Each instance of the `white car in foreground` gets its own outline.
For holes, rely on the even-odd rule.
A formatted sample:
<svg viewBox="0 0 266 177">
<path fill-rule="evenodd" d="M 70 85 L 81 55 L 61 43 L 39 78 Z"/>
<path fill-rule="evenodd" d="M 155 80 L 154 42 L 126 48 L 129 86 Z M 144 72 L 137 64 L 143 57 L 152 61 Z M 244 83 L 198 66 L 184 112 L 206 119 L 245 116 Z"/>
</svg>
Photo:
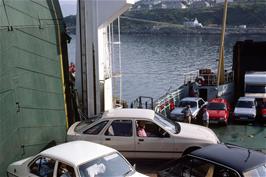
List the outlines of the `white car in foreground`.
<svg viewBox="0 0 266 177">
<path fill-rule="evenodd" d="M 120 177 L 126 176 L 137 177 L 147 177 L 137 172 L 136 172 L 130 164 L 120 153 L 113 149 L 105 146 L 94 143 L 83 141 L 75 141 L 56 146 L 43 151 L 37 155 L 17 162 L 12 163 L 7 170 L 8 177 L 97 177 L 109 177 L 113 176 Z"/>
<path fill-rule="evenodd" d="M 96 142 L 116 149 L 128 158 L 163 158 L 167 159 L 178 158 L 183 154 L 192 151 L 192 150 L 206 146 L 210 144 L 216 144 L 220 142 L 214 132 L 210 129 L 205 127 L 191 124 L 179 123 L 174 122 L 157 114 L 153 110 L 141 109 L 115 109 L 106 112 L 95 121 L 92 123 L 84 121 L 73 124 L 69 129 L 67 135 L 68 141 L 79 140 L 84 140 Z M 145 131 L 147 136 L 139 136 L 138 132 L 140 124 L 145 124 Z"/>
</svg>

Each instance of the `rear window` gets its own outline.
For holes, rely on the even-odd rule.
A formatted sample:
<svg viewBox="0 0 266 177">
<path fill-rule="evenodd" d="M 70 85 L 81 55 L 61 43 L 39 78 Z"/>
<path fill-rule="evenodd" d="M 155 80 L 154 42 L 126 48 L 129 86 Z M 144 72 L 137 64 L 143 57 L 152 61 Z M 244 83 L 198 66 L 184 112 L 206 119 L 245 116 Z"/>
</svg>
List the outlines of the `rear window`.
<svg viewBox="0 0 266 177">
<path fill-rule="evenodd" d="M 88 129 L 83 132 L 84 134 L 88 134 L 95 135 L 99 134 L 101 131 L 105 126 L 108 122 L 109 121 L 103 121 L 99 123 Z"/>
<path fill-rule="evenodd" d="M 263 102 L 262 104 L 262 108 L 266 108 L 266 102 Z"/>
<path fill-rule="evenodd" d="M 91 124 L 102 117 L 102 115 L 101 115 L 94 117 L 80 122 L 75 128 L 74 131 L 79 133 L 85 131 L 88 126 L 89 125 Z"/>
<path fill-rule="evenodd" d="M 190 105 L 190 107 L 197 107 L 197 103 L 194 101 L 182 101 L 180 102 L 178 107 L 187 107 L 185 106 Z"/>
<path fill-rule="evenodd" d="M 207 108 L 207 110 L 226 110 L 226 105 L 223 103 L 208 103 Z"/>
</svg>

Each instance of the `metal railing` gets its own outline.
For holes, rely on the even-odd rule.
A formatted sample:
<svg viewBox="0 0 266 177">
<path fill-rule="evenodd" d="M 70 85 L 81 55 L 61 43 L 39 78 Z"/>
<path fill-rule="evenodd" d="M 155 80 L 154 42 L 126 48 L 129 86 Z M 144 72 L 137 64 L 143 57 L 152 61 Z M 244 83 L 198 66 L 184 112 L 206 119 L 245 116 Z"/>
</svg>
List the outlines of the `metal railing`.
<svg viewBox="0 0 266 177">
<path fill-rule="evenodd" d="M 213 86 L 217 85 L 217 79 L 216 72 L 214 72 L 210 69 L 206 69 L 202 70 L 194 71 L 184 74 L 184 84 L 196 82 L 200 84 L 200 85 L 209 86 Z M 233 82 L 234 76 L 232 71 L 230 70 L 225 70 L 224 76 L 225 80 L 225 83 L 228 83 Z"/>
</svg>

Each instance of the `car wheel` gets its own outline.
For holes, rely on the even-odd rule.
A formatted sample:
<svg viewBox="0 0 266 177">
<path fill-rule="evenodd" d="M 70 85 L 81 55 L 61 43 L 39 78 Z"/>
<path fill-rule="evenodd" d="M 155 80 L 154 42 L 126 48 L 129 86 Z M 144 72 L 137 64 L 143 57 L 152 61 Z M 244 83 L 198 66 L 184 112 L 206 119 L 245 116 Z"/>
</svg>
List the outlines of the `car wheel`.
<svg viewBox="0 0 266 177">
<path fill-rule="evenodd" d="M 200 147 L 191 147 L 187 148 L 183 153 L 182 156 L 184 156 L 190 153 L 195 150 L 202 148 Z"/>
</svg>

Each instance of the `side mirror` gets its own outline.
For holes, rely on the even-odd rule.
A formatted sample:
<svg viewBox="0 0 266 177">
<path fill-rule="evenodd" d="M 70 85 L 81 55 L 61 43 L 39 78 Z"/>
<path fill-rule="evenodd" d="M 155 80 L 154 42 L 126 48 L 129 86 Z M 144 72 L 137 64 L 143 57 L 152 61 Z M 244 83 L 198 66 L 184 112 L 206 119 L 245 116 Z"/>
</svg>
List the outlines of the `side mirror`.
<svg viewBox="0 0 266 177">
<path fill-rule="evenodd" d="M 136 164 L 133 165 L 133 170 L 136 171 Z"/>
</svg>

